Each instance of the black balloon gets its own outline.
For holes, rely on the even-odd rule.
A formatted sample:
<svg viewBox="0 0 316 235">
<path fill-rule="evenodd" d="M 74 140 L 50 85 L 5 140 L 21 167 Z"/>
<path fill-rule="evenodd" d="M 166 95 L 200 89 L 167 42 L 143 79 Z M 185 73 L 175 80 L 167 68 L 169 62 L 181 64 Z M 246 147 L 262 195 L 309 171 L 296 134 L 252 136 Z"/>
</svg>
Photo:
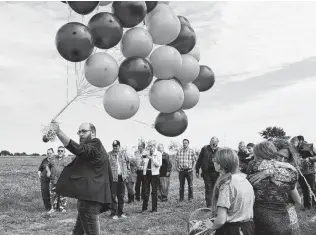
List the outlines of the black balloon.
<svg viewBox="0 0 316 235">
<path fill-rule="evenodd" d="M 42 141 L 45 143 L 47 143 L 49 140 L 45 134 L 42 138 Z"/>
<path fill-rule="evenodd" d="M 148 87 L 151 83 L 153 79 L 153 68 L 149 61 L 144 58 L 140 57 L 129 57 L 122 62 L 119 68 L 119 70 L 118 79 L 120 83 L 128 85 L 134 88 L 137 92 L 143 90 Z"/>
<path fill-rule="evenodd" d="M 119 21 L 117 17 L 110 13 L 106 12 L 102 12 L 93 16 L 90 20 L 88 24 L 88 26 L 90 29 L 95 42 L 95 46 L 98 48 L 103 49 L 109 49 L 115 46 L 119 43 L 122 38 L 123 34 L 123 28 Z"/>
<path fill-rule="evenodd" d="M 167 45 L 170 46 L 171 46 L 177 49 L 180 53 L 181 54 L 186 54 L 190 52 L 194 47 L 196 43 L 196 35 L 193 29 L 190 25 L 185 24 L 181 24 L 181 28 L 180 32 L 178 36 L 174 41 Z"/>
<path fill-rule="evenodd" d="M 119 19 L 121 23 L 124 28 L 130 28 L 135 26 L 142 22 L 145 17 L 147 13 L 147 7 L 145 1 L 114 1 L 112 4 L 112 13 Z"/>
<path fill-rule="evenodd" d="M 86 15 L 91 13 L 94 9 L 95 10 L 99 3 L 99 1 L 67 1 L 68 4 L 71 8 L 73 10 L 77 13 L 82 15 Z"/>
<path fill-rule="evenodd" d="M 196 85 L 201 93 L 202 92 L 209 90 L 214 84 L 215 82 L 215 75 L 211 68 L 208 68 L 210 67 L 204 65 L 200 65 L 200 71 L 198 76 L 192 83 Z"/>
<path fill-rule="evenodd" d="M 55 38 L 55 43 L 58 51 L 63 58 L 69 61 L 74 62 L 80 62 L 88 58 L 92 54 L 94 47 L 94 41 L 91 33 L 89 28 L 81 23 L 75 22 L 71 22 L 62 26 L 58 31 Z"/>
<path fill-rule="evenodd" d="M 165 136 L 170 137 L 175 137 L 181 135 L 187 128 L 188 124 L 188 120 L 187 116 L 183 110 L 178 110 L 178 111 L 171 113 L 161 113 L 156 117 L 155 124 L 155 128 L 157 132 Z"/>
<path fill-rule="evenodd" d="M 183 16 L 178 16 L 179 19 L 181 24 L 185 24 L 186 25 L 191 26 L 190 21 L 189 23 L 188 19 Z"/>
<path fill-rule="evenodd" d="M 158 5 L 158 1 L 145 1 L 147 8 L 147 13 L 149 13 Z"/>
</svg>

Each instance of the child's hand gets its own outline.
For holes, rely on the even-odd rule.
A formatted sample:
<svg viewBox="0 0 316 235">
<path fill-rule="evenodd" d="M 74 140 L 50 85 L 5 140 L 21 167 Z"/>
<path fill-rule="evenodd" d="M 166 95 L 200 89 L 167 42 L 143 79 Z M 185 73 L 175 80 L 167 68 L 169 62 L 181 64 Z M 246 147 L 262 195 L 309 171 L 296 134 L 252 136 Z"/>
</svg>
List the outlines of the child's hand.
<svg viewBox="0 0 316 235">
<path fill-rule="evenodd" d="M 48 178 L 52 175 L 51 174 L 50 172 L 47 172 L 47 176 Z"/>
</svg>

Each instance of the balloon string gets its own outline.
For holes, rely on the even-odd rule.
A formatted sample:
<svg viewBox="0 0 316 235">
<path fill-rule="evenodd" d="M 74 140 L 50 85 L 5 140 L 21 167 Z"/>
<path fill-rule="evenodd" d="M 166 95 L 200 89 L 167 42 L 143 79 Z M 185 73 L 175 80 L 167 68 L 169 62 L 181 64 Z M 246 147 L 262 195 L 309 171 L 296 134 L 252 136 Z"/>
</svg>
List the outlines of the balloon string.
<svg viewBox="0 0 316 235">
<path fill-rule="evenodd" d="M 69 97 L 68 99 L 69 87 L 69 69 L 68 60 L 67 62 L 67 66 L 66 64 L 67 68 L 67 80 L 66 95 L 66 102 L 67 104 Z"/>
<path fill-rule="evenodd" d="M 79 95 L 78 94 L 70 101 L 61 109 L 59 113 L 57 113 L 57 114 L 52 120 L 53 123 L 63 112 L 69 105 L 77 99 Z"/>
</svg>

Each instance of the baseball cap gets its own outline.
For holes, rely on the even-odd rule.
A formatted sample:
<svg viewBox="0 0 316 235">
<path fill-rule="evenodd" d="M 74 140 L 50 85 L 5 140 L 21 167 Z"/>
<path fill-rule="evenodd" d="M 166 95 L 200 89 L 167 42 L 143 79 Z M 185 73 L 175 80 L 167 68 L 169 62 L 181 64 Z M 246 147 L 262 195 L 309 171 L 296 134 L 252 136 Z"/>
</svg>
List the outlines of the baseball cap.
<svg viewBox="0 0 316 235">
<path fill-rule="evenodd" d="M 112 144 L 113 148 L 114 147 L 120 146 L 120 142 L 118 140 L 114 140 Z"/>
</svg>

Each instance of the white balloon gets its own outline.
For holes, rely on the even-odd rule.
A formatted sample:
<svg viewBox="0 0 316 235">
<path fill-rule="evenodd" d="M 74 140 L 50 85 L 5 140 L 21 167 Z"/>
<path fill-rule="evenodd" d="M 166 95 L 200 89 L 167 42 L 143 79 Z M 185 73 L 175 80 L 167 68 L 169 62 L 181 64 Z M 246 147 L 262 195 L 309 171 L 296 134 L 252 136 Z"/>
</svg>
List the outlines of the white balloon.
<svg viewBox="0 0 316 235">
<path fill-rule="evenodd" d="M 103 101 L 104 108 L 107 113 L 112 117 L 116 119 L 123 120 L 128 119 L 132 117 L 136 114 L 138 110 L 140 105 L 140 101 L 138 93 L 131 87 L 125 84 L 115 84 L 107 89 L 104 94 Z"/>
<path fill-rule="evenodd" d="M 192 83 L 188 83 L 183 85 L 184 97 L 184 101 L 182 106 L 181 109 L 190 109 L 194 107 L 199 102 L 200 94 L 199 90 L 196 85 L 195 85 Z"/>
<path fill-rule="evenodd" d="M 180 32 L 181 28 L 181 24 L 179 19 L 175 14 L 171 12 L 166 10 L 167 11 L 158 11 L 157 13 L 153 14 L 151 18 L 148 20 L 147 27 L 148 31 L 151 35 L 155 44 L 164 45 L 168 44 L 174 41 L 178 36 Z"/>
<path fill-rule="evenodd" d="M 176 111 L 180 109 L 183 104 L 184 100 L 184 93 L 181 85 L 175 81 L 173 80 L 161 80 L 156 82 L 152 85 L 152 86 L 149 93 L 149 99 L 152 106 L 158 111 L 164 113 L 171 113 Z"/>
<path fill-rule="evenodd" d="M 195 80 L 198 76 L 200 71 L 200 67 L 198 61 L 192 56 L 187 54 L 183 54 L 182 56 L 181 54 L 182 60 L 182 66 L 177 69 L 175 77 L 183 84 L 188 83 L 189 83 Z"/>
<path fill-rule="evenodd" d="M 110 55 L 104 52 L 99 52 L 90 56 L 86 61 L 84 67 L 85 77 L 90 84 L 94 86 L 102 88 L 106 87 L 110 85 L 115 81 L 118 76 L 118 73 L 119 67 L 116 60 Z"/>
<path fill-rule="evenodd" d="M 155 77 L 159 79 L 169 79 L 175 76 L 176 72 L 178 71 L 182 64 L 182 59 L 181 55 L 175 48 L 168 46 L 162 46 L 153 51 L 153 52 L 150 56 L 150 61 L 153 67 L 153 72 Z"/>
</svg>

